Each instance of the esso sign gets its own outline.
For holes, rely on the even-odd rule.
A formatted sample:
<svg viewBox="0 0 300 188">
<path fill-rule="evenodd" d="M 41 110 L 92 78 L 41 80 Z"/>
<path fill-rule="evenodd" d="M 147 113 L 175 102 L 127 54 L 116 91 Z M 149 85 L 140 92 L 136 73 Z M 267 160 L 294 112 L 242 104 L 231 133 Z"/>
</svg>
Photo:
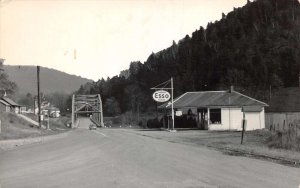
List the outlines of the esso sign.
<svg viewBox="0 0 300 188">
<path fill-rule="evenodd" d="M 164 90 L 159 90 L 153 93 L 153 99 L 158 102 L 165 102 L 169 100 L 171 96 L 169 92 Z"/>
</svg>

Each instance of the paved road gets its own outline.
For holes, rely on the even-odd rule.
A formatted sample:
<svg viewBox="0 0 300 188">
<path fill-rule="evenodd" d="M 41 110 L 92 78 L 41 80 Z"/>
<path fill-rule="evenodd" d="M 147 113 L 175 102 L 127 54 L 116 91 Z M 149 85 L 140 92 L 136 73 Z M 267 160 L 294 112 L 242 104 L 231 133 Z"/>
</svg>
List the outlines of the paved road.
<svg viewBox="0 0 300 188">
<path fill-rule="evenodd" d="M 63 137 L 37 144 L 28 145 L 6 151 L 0 151 L 0 180 L 1 188 L 20 187 L 24 188 L 55 187 L 126 187 L 130 188 L 153 187 L 206 187 L 210 188 L 217 187 L 244 187 L 298 188 L 300 181 L 300 169 L 285 166 L 265 161 L 242 157 L 228 156 L 216 151 L 205 148 L 169 142 L 159 139 L 142 136 L 140 131 L 121 129 L 100 129 L 91 131 L 87 129 L 88 120 L 84 119 L 81 123 L 80 129 L 75 130 Z"/>
</svg>

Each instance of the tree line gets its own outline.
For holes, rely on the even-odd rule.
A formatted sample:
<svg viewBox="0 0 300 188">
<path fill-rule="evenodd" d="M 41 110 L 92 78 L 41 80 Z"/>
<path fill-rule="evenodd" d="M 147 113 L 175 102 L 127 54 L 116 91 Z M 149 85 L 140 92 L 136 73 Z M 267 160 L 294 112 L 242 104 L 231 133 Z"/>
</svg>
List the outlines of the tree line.
<svg viewBox="0 0 300 188">
<path fill-rule="evenodd" d="M 6 91 L 7 96 L 8 95 L 13 95 L 17 89 L 17 85 L 13 82 L 9 80 L 8 76 L 5 72 L 3 68 L 4 59 L 1 59 L 0 57 L 0 93 L 2 94 L 1 97 L 3 96 Z"/>
<path fill-rule="evenodd" d="M 299 85 L 300 35 L 300 7 L 298 0 L 257 0 L 252 2 L 248 1 L 244 7 L 235 9 L 226 15 L 222 13 L 222 19 L 213 23 L 209 22 L 206 28 L 201 27 L 193 32 L 191 36 L 187 35 L 176 44 L 175 40 L 170 47 L 157 53 L 152 53 L 145 62 L 131 62 L 128 70 L 122 71 L 120 75 L 105 79 L 101 79 L 96 82 L 86 84 L 81 86 L 76 93 L 87 94 L 93 94 L 100 93 L 104 102 L 104 112 L 110 116 L 120 114 L 129 111 L 154 111 L 157 105 L 152 99 L 152 92 L 150 88 L 173 77 L 176 96 L 188 91 L 213 90 L 221 90 L 228 89 L 230 85 L 234 85 L 236 90 L 263 101 L 268 102 L 270 94 L 270 88 L 275 89 Z"/>
</svg>

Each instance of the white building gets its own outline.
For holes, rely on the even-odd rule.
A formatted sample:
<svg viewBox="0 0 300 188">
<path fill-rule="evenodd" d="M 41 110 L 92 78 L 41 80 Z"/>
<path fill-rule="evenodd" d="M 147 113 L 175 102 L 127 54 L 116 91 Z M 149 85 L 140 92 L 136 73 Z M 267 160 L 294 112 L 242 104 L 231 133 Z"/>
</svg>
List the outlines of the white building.
<svg viewBox="0 0 300 188">
<path fill-rule="evenodd" d="M 265 129 L 265 114 L 264 107 L 269 106 L 265 103 L 252 98 L 235 91 L 234 91 L 232 87 L 229 91 L 211 91 L 189 92 L 185 93 L 174 100 L 174 106 L 175 114 L 187 114 L 195 119 L 197 123 L 198 129 L 211 130 L 242 130 L 242 121 L 244 115 L 247 122 L 246 130 Z M 164 108 L 171 109 L 171 103 L 160 106 L 160 108 Z M 175 129 L 176 127 L 176 121 L 175 123 Z"/>
<path fill-rule="evenodd" d="M 11 99 L 6 96 L 6 94 L 1 98 L 0 99 L 0 111 L 7 112 L 21 113 L 20 112 L 21 105 L 18 104 Z"/>
</svg>

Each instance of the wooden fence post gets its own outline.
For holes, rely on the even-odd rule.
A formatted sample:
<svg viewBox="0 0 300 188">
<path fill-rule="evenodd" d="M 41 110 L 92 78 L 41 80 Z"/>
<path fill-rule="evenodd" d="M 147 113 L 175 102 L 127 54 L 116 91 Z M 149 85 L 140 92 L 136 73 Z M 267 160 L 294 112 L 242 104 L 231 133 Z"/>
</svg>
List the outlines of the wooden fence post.
<svg viewBox="0 0 300 188">
<path fill-rule="evenodd" d="M 243 114 L 242 127 L 241 144 L 243 144 L 244 134 L 245 134 L 246 126 L 247 121 L 246 121 L 244 109 L 242 107 L 243 111 Z"/>
</svg>

